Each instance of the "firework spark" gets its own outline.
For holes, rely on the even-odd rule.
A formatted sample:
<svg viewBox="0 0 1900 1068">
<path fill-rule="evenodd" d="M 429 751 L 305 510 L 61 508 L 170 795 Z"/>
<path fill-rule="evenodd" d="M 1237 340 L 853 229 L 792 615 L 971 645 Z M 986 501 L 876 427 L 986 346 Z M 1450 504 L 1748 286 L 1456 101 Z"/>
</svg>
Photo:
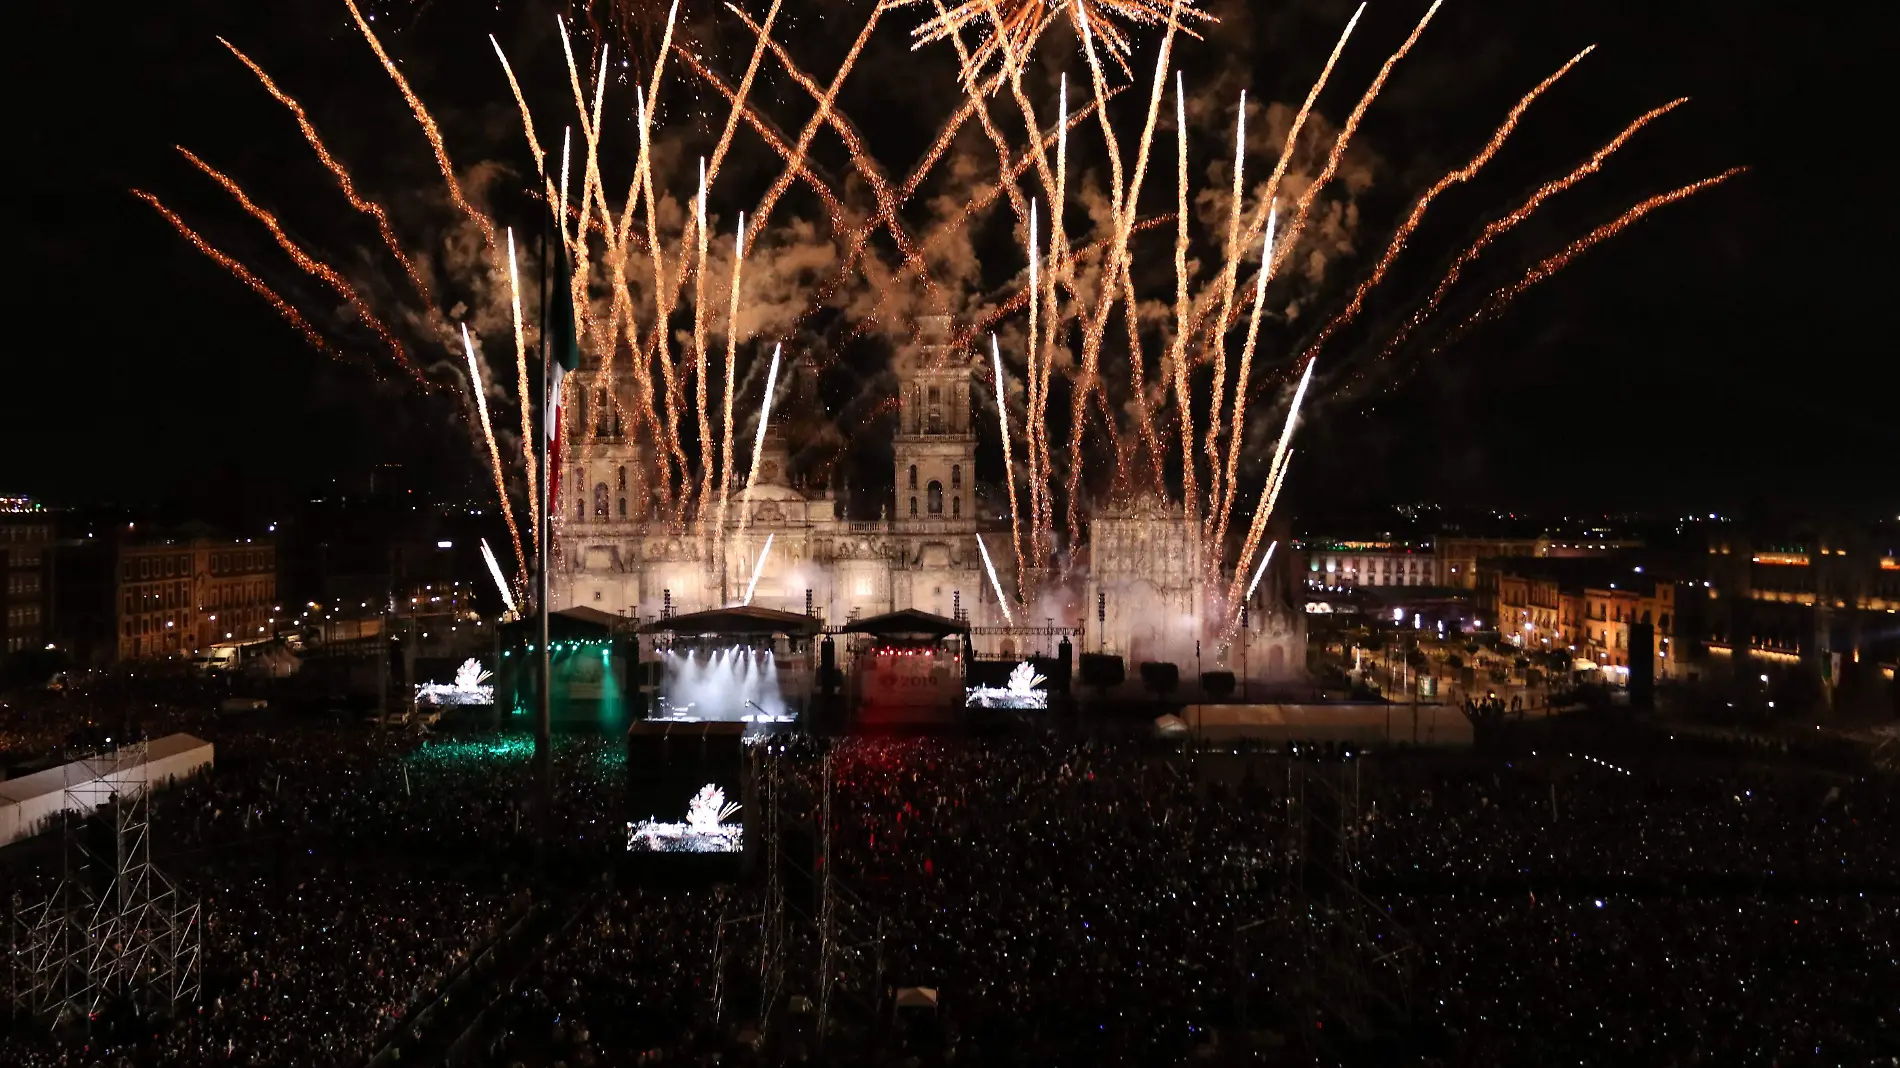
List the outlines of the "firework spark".
<svg viewBox="0 0 1900 1068">
<path fill-rule="evenodd" d="M 482 538 L 480 542 L 480 550 L 483 558 L 501 596 L 507 616 L 518 616 L 517 606 L 497 559 L 486 539 Z"/>
<path fill-rule="evenodd" d="M 1018 513 L 1018 500 L 1015 482 L 1005 378 L 999 346 L 996 335 L 991 333 L 994 382 L 1000 434 L 1003 448 L 1004 472 L 1010 506 L 1012 547 L 1020 566 L 1023 551 Z"/>
<path fill-rule="evenodd" d="M 465 324 L 460 327 L 470 381 L 470 390 L 478 412 L 479 422 L 491 461 L 502 515 L 509 532 L 519 568 L 525 572 L 527 558 L 522 551 L 522 544 L 513 515 L 499 449 L 492 429 L 483 380 L 480 373 L 478 359 Z"/>
<path fill-rule="evenodd" d="M 1005 618 L 1006 624 L 1013 625 L 1013 616 L 1008 605 L 1008 601 L 1003 592 L 993 562 L 981 535 L 977 534 L 976 539 L 980 555 L 993 590 Z"/>
<path fill-rule="evenodd" d="M 1264 575 L 1277 547 L 1278 542 L 1276 540 L 1270 543 L 1255 572 L 1246 592 L 1246 600 L 1251 600 L 1261 580 Z"/>
<path fill-rule="evenodd" d="M 1436 353 L 1460 338 L 1474 326 L 1495 316 L 1524 292 L 1553 277 L 1581 255 L 1600 243 L 1617 235 L 1652 211 L 1675 203 L 1723 183 L 1745 172 L 1747 167 L 1735 167 L 1728 170 L 1638 202 L 1613 220 L 1572 241 L 1561 250 L 1536 264 L 1516 281 L 1493 292 L 1432 350 Z"/>
<path fill-rule="evenodd" d="M 1418 198 L 1408 216 L 1393 233 L 1384 253 L 1356 289 L 1345 307 L 1328 321 L 1306 351 L 1307 358 L 1315 356 L 1328 339 L 1339 329 L 1353 321 L 1361 309 L 1369 293 L 1378 286 L 1419 225 L 1434 199 L 1452 186 L 1470 181 L 1484 168 L 1502 147 L 1532 104 L 1594 49 L 1594 45 L 1581 51 L 1522 97 L 1488 141 L 1469 162 L 1443 176 Z"/>
<path fill-rule="evenodd" d="M 1236 569 L 1233 588 L 1230 592 L 1229 603 L 1237 601 L 1239 577 L 1254 552 L 1270 518 L 1278 486 L 1290 457 L 1289 450 L 1302 404 L 1312 377 L 1315 361 L 1308 360 L 1288 409 L 1288 413 L 1277 445 L 1260 506 L 1256 508 Z"/>
<path fill-rule="evenodd" d="M 1649 111 L 1632 121 L 1617 135 L 1571 171 L 1540 186 L 1515 210 L 1487 225 L 1476 240 L 1455 259 L 1432 293 L 1397 330 L 1382 351 L 1381 358 L 1388 357 L 1436 310 L 1459 279 L 1464 269 L 1481 256 L 1490 245 L 1529 218 L 1550 198 L 1569 189 L 1600 170 L 1606 161 L 1636 134 L 1653 121 L 1687 102 L 1687 98 L 1679 98 Z"/>
<path fill-rule="evenodd" d="M 529 396 L 527 357 L 515 244 L 511 228 L 506 231 L 512 321 L 516 355 L 517 384 L 520 414 L 522 448 L 528 486 L 538 486 L 531 407 L 526 401 Z M 538 493 L 531 491 L 528 495 L 531 515 L 531 542 L 538 557 L 540 550 L 541 517 Z M 505 486 L 498 486 L 504 503 L 506 499 Z M 484 426 L 487 421 L 484 402 Z M 464 327 L 464 344 L 468 343 Z"/>
<path fill-rule="evenodd" d="M 744 605 L 750 605 L 759 579 L 773 543 L 775 535 L 769 532 L 766 540 L 755 563 L 743 602 Z"/>
<path fill-rule="evenodd" d="M 298 266 L 330 287 L 388 347 L 399 365 L 419 381 L 423 381 L 404 347 L 387 325 L 373 312 L 354 286 L 327 264 L 310 255 L 288 236 L 274 214 L 256 204 L 235 181 L 181 146 L 174 146 L 186 159 L 226 190 L 245 212 L 264 225 L 278 245 Z"/>
<path fill-rule="evenodd" d="M 497 250 L 498 240 L 493 222 L 467 200 L 448 154 L 439 128 L 435 120 L 386 51 L 353 0 L 344 0 L 359 30 L 404 98 L 431 145 L 440 173 L 454 203 L 480 228 L 491 254 Z"/>
<path fill-rule="evenodd" d="M 1223 545 L 1238 486 L 1238 465 L 1243 442 L 1246 412 L 1252 364 L 1261 323 L 1266 288 L 1270 278 L 1276 216 L 1270 215 L 1266 236 L 1263 242 L 1261 264 L 1257 273 L 1253 307 L 1236 377 L 1237 387 L 1235 391 L 1229 432 L 1225 474 L 1222 478 L 1223 494 L 1216 506 L 1215 528 L 1212 544 Z M 1217 410 L 1212 421 L 1218 422 Z"/>
<path fill-rule="evenodd" d="M 132 189 L 132 194 L 150 205 L 163 217 L 198 251 L 218 264 L 267 301 L 285 322 L 300 333 L 314 349 L 327 354 L 338 355 L 333 346 L 321 336 L 297 310 L 241 263 L 213 246 L 154 196 L 142 190 Z"/>
<path fill-rule="evenodd" d="M 1181 20 L 1212 21 L 1212 16 L 1188 3 L 1153 0 L 965 0 L 939 12 L 912 31 L 913 49 L 958 36 L 966 29 L 980 29 L 984 40 L 964 61 L 962 77 L 966 85 L 974 85 L 991 62 L 1019 63 L 1027 57 L 1048 27 L 1066 10 L 1081 32 L 1092 32 L 1100 37 L 1109 55 L 1127 72 L 1126 60 L 1135 45 L 1130 29 L 1165 25 L 1170 33 L 1177 29 L 1198 38 Z M 920 3 L 924 0 L 899 0 L 894 6 Z M 1117 19 L 1130 24 L 1129 29 L 1116 25 Z"/>
<path fill-rule="evenodd" d="M 430 303 L 429 290 L 415 265 L 403 250 L 386 213 L 382 207 L 360 195 L 349 172 L 329 151 L 299 102 L 280 89 L 271 77 L 247 55 L 223 37 L 217 37 L 219 41 L 251 71 L 268 93 L 292 113 L 306 141 L 333 176 L 342 192 L 353 208 L 373 219 L 386 246 L 404 270 L 424 304 Z"/>
<path fill-rule="evenodd" d="M 751 457 L 751 464 L 746 477 L 744 500 L 740 515 L 739 534 L 742 540 L 749 521 L 751 495 L 750 490 L 761 466 L 764 444 L 768 429 L 772 405 L 780 363 L 781 345 L 775 345 L 768 370 L 768 375 Z"/>
<path fill-rule="evenodd" d="M 741 270 L 744 259 L 745 216 L 740 212 L 735 235 L 733 274 L 730 289 L 730 300 L 724 373 L 723 414 L 719 458 L 719 481 L 716 530 L 722 539 L 726 528 L 727 510 L 733 476 L 733 425 L 736 384 L 737 347 L 740 341 L 738 320 L 741 286 Z"/>
</svg>

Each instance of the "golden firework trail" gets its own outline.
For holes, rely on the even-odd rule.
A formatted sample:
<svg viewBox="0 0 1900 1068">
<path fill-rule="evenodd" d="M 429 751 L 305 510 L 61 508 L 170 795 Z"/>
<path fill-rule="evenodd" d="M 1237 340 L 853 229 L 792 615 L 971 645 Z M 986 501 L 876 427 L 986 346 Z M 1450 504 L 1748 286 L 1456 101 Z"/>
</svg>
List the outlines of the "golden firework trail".
<svg viewBox="0 0 1900 1068">
<path fill-rule="evenodd" d="M 226 190 L 242 209 L 265 227 L 279 246 L 298 266 L 330 287 L 389 348 L 397 363 L 419 381 L 424 381 L 402 344 L 388 327 L 368 306 L 354 287 L 329 265 L 312 257 L 287 235 L 274 214 L 256 204 L 236 182 L 182 146 L 175 146 L 177 151 L 197 168 Z"/>
<path fill-rule="evenodd" d="M 513 514 L 498 446 L 492 429 L 483 380 L 480 373 L 477 356 L 465 323 L 461 332 L 469 373 L 470 387 L 479 417 L 479 422 L 490 457 L 503 519 L 510 535 L 522 581 L 525 585 L 526 556 L 522 553 L 522 544 Z"/>
<path fill-rule="evenodd" d="M 774 533 L 769 533 L 755 563 L 743 602 L 744 605 L 750 605 L 766 560 L 771 549 L 775 537 Z"/>
<path fill-rule="evenodd" d="M 520 288 L 515 244 L 511 227 L 506 231 L 512 323 L 514 335 L 521 431 L 522 450 L 528 486 L 537 486 L 537 463 L 531 410 L 524 325 L 521 310 Z M 539 558 L 541 530 L 539 493 L 531 491 L 528 495 L 531 518 L 531 544 Z M 505 498 L 505 486 L 498 486 Z M 464 326 L 464 342 L 467 346 L 466 330 Z M 487 421 L 484 401 L 484 426 Z"/>
<path fill-rule="evenodd" d="M 985 35 L 982 43 L 964 59 L 961 77 L 967 87 L 975 84 L 986 67 L 1001 56 L 1006 64 L 1029 54 L 1048 27 L 1066 10 L 1082 32 L 1092 24 L 1110 55 L 1126 73 L 1126 60 L 1134 45 L 1129 32 L 1113 22 L 1116 18 L 1142 28 L 1165 24 L 1170 34 L 1177 29 L 1193 37 L 1199 36 L 1178 22 L 1183 16 L 1212 22 L 1212 16 L 1190 4 L 1165 3 L 1160 0 L 966 0 L 946 9 L 941 2 L 936 3 L 938 14 L 912 30 L 913 50 L 947 39 L 957 39 L 965 29 L 976 28 Z M 892 6 L 915 4 L 924 0 L 900 0 Z M 989 24 L 986 33 L 979 27 Z"/>
<path fill-rule="evenodd" d="M 131 190 L 133 195 L 149 204 L 177 230 L 193 247 L 226 270 L 269 303 L 285 322 L 300 333 L 313 348 L 326 354 L 340 355 L 330 343 L 323 338 L 297 310 L 241 263 L 213 246 L 150 193 L 135 188 Z"/>
<path fill-rule="evenodd" d="M 1039 561 L 1041 559 L 1036 528 L 1040 513 L 1041 483 L 1037 476 L 1040 469 L 1039 462 L 1036 424 L 1033 418 L 1035 383 L 1038 376 L 1040 269 L 1038 237 L 1037 201 L 1031 200 L 1028 230 L 1028 335 L 1025 353 L 1025 400 L 1026 418 L 1024 430 L 1025 461 L 1029 480 L 1030 512 L 1027 551 Z M 1018 596 L 1025 596 L 1024 576 L 1028 566 L 1021 537 L 1017 535 Z M 1011 486 L 1014 491 L 1014 472 L 1010 469 Z"/>
<path fill-rule="evenodd" d="M 1271 210 L 1277 202 L 1278 189 L 1292 160 L 1299 136 L 1321 93 L 1328 82 L 1360 18 L 1364 13 L 1366 4 L 1362 2 L 1347 23 L 1322 69 L 1296 115 L 1262 197 L 1248 228 L 1246 238 L 1238 245 L 1230 241 L 1227 252 L 1231 257 L 1240 246 L 1250 247 L 1259 236 Z M 1203 309 L 1196 317 L 1190 335 L 1198 334 L 1212 309 Z M 1226 329 L 1225 309 L 1223 307 L 1221 323 L 1215 328 L 1218 334 Z"/>
<path fill-rule="evenodd" d="M 1088 400 L 1101 389 L 1099 366 L 1102 335 L 1114 302 L 1109 294 L 1115 291 L 1119 267 L 1118 248 L 1113 246 L 1105 256 L 1097 291 L 1098 307 L 1085 321 L 1082 350 L 1082 365 L 1072 388 L 1072 425 L 1080 429 Z M 1110 210 L 1114 235 L 1121 235 L 1123 213 L 1133 208 L 1125 204 L 1124 171 L 1120 146 L 1106 109 L 1106 79 L 1094 45 L 1094 37 L 1085 5 L 1071 8 L 1079 27 L 1098 108 L 1097 114 L 1110 164 Z M 1084 434 L 1079 430 L 1070 437 L 1068 484 L 1067 527 L 1071 546 L 1081 544 L 1080 489 L 1083 463 L 1082 450 Z M 1122 454 L 1113 418 L 1103 420 L 1116 447 L 1118 477 L 1123 468 Z"/>
<path fill-rule="evenodd" d="M 655 429 L 663 453 L 658 467 L 664 496 L 670 499 L 673 491 L 673 473 L 668 461 L 677 465 L 681 478 L 685 477 L 687 462 L 678 441 L 679 387 L 670 352 L 669 322 L 672 309 L 662 246 L 660 242 L 651 167 L 651 131 L 652 107 L 644 92 L 637 89 L 638 126 L 640 147 L 637 165 L 644 191 L 645 219 L 653 271 L 654 298 L 656 303 L 653 349 L 661 367 L 665 393 L 662 421 Z"/>
<path fill-rule="evenodd" d="M 489 39 L 501 65 L 519 110 L 526 139 L 538 174 L 547 179 L 545 154 L 538 140 L 529 107 L 510 63 L 496 38 L 491 34 Z"/>
<path fill-rule="evenodd" d="M 1182 459 L 1183 499 L 1190 526 L 1199 528 L 1199 511 L 1196 464 L 1193 448 L 1194 432 L 1186 353 L 1189 315 L 1191 307 L 1187 271 L 1189 181 L 1184 89 L 1182 75 L 1176 72 L 1177 168 L 1177 203 L 1174 260 L 1177 288 L 1174 337 L 1170 353 Z"/>
<path fill-rule="evenodd" d="M 1384 252 L 1372 270 L 1356 289 L 1345 307 L 1328 321 L 1306 351 L 1307 358 L 1313 357 L 1336 331 L 1354 320 L 1368 295 L 1384 278 L 1390 266 L 1402 251 L 1436 197 L 1455 185 L 1470 181 L 1496 155 L 1532 104 L 1594 49 L 1593 45 L 1582 50 L 1522 97 L 1488 141 L 1469 162 L 1443 176 L 1419 197 L 1408 216 L 1393 233 Z"/>
<path fill-rule="evenodd" d="M 1229 604 L 1236 600 L 1239 592 L 1239 577 L 1254 552 L 1270 518 L 1280 482 L 1290 459 L 1290 447 L 1303 401 L 1312 377 L 1315 361 L 1307 360 L 1289 409 L 1286 420 L 1277 445 L 1260 505 L 1255 510 L 1245 542 L 1237 562 L 1233 587 L 1229 593 Z M 1223 547 L 1216 545 L 1214 549 L 1219 553 Z"/>
<path fill-rule="evenodd" d="M 1378 97 L 1394 69 L 1416 44 L 1444 1 L 1434 0 L 1404 42 L 1387 59 L 1343 125 L 1320 173 L 1299 197 L 1281 251 L 1274 261 L 1276 269 L 1287 258 L 1293 255 L 1309 214 L 1319 195 L 1336 174 L 1346 151 L 1367 112 Z"/>
<path fill-rule="evenodd" d="M 1221 411 L 1224 406 L 1227 371 L 1225 329 L 1236 294 L 1240 253 L 1241 215 L 1244 181 L 1246 94 L 1243 88 L 1236 116 L 1235 148 L 1227 239 L 1227 252 L 1220 278 L 1220 309 L 1211 343 L 1213 354 L 1213 371 L 1210 414 L 1204 448 L 1209 464 L 1209 527 L 1220 518 L 1220 502 L 1224 499 L 1224 472 L 1220 452 Z M 1244 380 L 1239 386 L 1243 391 L 1246 387 Z"/>
<path fill-rule="evenodd" d="M 1678 98 L 1641 115 L 1569 173 L 1541 185 L 1515 210 L 1487 225 L 1474 242 L 1456 258 L 1432 293 L 1397 330 L 1381 352 L 1381 358 L 1388 357 L 1401 346 L 1414 330 L 1434 312 L 1459 279 L 1464 269 L 1481 256 L 1490 245 L 1529 218 L 1551 197 L 1567 190 L 1600 170 L 1606 161 L 1630 139 L 1651 122 L 1686 102 L 1688 98 Z"/>
<path fill-rule="evenodd" d="M 1651 197 L 1637 203 L 1613 220 L 1572 241 L 1561 250 L 1530 268 L 1520 279 L 1491 293 L 1477 309 L 1461 322 L 1432 351 L 1440 351 L 1480 323 L 1494 317 L 1524 292 L 1553 277 L 1581 255 L 1602 242 L 1615 236 L 1654 210 L 1673 204 L 1727 181 L 1745 172 L 1747 167 L 1734 167 L 1720 173 Z"/>
<path fill-rule="evenodd" d="M 701 476 L 697 507 L 703 516 L 714 485 L 715 467 L 713 460 L 708 373 L 709 365 L 706 348 L 705 285 L 707 270 L 708 239 L 706 209 L 707 187 L 706 161 L 702 156 L 699 165 L 700 182 L 696 203 L 695 225 L 696 233 L 696 261 L 693 323 L 696 396 L 701 463 Z"/>
<path fill-rule="evenodd" d="M 1009 421 L 1006 382 L 997 336 L 991 333 L 994 383 L 1004 463 L 1004 473 L 1010 506 L 1012 548 L 1018 561 L 1020 594 L 1020 571 L 1023 548 L 1021 538 Z"/>
<path fill-rule="evenodd" d="M 388 54 L 353 0 L 343 0 L 358 28 L 405 99 L 429 142 L 442 177 L 452 200 L 481 230 L 491 255 L 495 253 L 499 244 L 493 223 L 467 200 L 449 157 L 437 123 Z"/>
<path fill-rule="evenodd" d="M 724 378 L 722 427 L 718 457 L 719 480 L 716 531 L 722 541 L 725 536 L 728 503 L 733 479 L 734 402 L 737 382 L 736 369 L 740 341 L 738 321 L 741 287 L 741 271 L 744 259 L 745 215 L 740 211 L 736 230 L 728 323 Z"/>
<path fill-rule="evenodd" d="M 831 83 L 819 99 L 817 109 L 804 126 L 792 150 L 792 156 L 801 161 L 806 158 L 812 141 L 835 106 L 837 96 L 846 78 L 854 67 L 886 7 L 881 3 L 874 6 L 864 26 L 852 44 Z M 773 182 L 757 206 L 748 240 L 756 245 L 772 211 L 795 177 L 797 167 L 789 165 Z"/>
<path fill-rule="evenodd" d="M 219 41 L 251 71 L 268 93 L 292 113 L 306 141 L 333 176 L 344 196 L 355 209 L 373 219 L 386 246 L 404 270 L 424 304 L 430 303 L 429 290 L 415 265 L 403 250 L 393 231 L 390 221 L 381 206 L 360 195 L 349 172 L 329 151 L 299 102 L 280 89 L 274 81 L 259 65 L 224 37 L 217 37 Z"/>
<path fill-rule="evenodd" d="M 1005 618 L 1006 624 L 1013 625 L 1013 616 L 1008 605 L 1008 601 L 1003 592 L 992 560 L 980 533 L 976 537 L 980 555 L 991 585 Z"/>
<path fill-rule="evenodd" d="M 1261 265 L 1257 272 L 1253 307 L 1237 373 L 1226 454 L 1226 469 L 1222 480 L 1223 496 L 1215 505 L 1216 519 L 1212 544 L 1224 545 L 1238 486 L 1238 462 L 1244 443 L 1244 429 L 1252 364 L 1263 313 L 1265 292 L 1270 278 L 1276 215 L 1270 215 L 1266 236 L 1263 242 Z M 1218 410 L 1212 418 L 1218 423 Z"/>
</svg>

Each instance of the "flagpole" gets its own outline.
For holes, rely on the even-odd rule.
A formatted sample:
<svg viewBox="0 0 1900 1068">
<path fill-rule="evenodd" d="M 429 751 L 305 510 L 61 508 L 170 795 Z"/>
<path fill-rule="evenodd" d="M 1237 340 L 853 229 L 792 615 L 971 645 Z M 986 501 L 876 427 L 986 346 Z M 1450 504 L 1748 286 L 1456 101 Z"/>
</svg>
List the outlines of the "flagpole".
<svg viewBox="0 0 1900 1068">
<path fill-rule="evenodd" d="M 554 399 L 551 395 L 550 353 L 547 327 L 550 317 L 552 294 L 550 278 L 549 238 L 551 211 L 543 213 L 542 244 L 542 326 L 540 340 L 541 370 L 542 428 L 537 445 L 539 478 L 533 490 L 539 499 L 539 523 L 536 600 L 539 623 L 540 682 L 536 723 L 535 756 L 542 820 L 542 838 L 544 843 L 553 796 L 551 738 L 551 669 L 549 603 L 549 567 L 552 526 L 550 512 L 550 439 L 553 432 Z"/>
</svg>

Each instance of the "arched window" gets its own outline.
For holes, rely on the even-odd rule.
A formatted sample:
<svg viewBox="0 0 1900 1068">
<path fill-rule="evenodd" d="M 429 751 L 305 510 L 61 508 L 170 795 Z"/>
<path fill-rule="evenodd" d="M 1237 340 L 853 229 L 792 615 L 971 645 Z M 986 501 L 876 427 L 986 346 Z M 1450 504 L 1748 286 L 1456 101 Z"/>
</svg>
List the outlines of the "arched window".
<svg viewBox="0 0 1900 1068">
<path fill-rule="evenodd" d="M 596 517 L 604 518 L 608 516 L 608 505 L 609 493 L 607 484 L 603 482 L 597 484 L 594 490 L 594 510 Z"/>
<path fill-rule="evenodd" d="M 918 504 L 916 496 L 909 497 L 909 515 L 915 518 L 918 514 Z"/>
<path fill-rule="evenodd" d="M 961 513 L 961 499 L 959 495 L 952 497 L 952 517 L 960 517 Z"/>
<path fill-rule="evenodd" d="M 958 490 L 962 485 L 960 465 L 953 465 L 951 473 L 951 487 Z"/>
<path fill-rule="evenodd" d="M 623 519 L 627 518 L 627 502 L 626 497 L 622 496 L 617 499 L 617 514 L 619 518 Z"/>
<path fill-rule="evenodd" d="M 908 488 L 915 491 L 918 487 L 918 468 L 915 464 L 909 466 L 908 473 Z"/>
<path fill-rule="evenodd" d="M 576 513 L 574 518 L 578 521 L 584 521 L 586 504 L 584 497 L 577 492 L 574 494 Z"/>
<path fill-rule="evenodd" d="M 943 511 L 943 502 L 944 496 L 941 482 L 933 480 L 928 483 L 926 492 L 928 513 L 932 515 L 941 515 Z"/>
<path fill-rule="evenodd" d="M 627 486 L 627 475 L 625 466 L 617 467 L 616 486 L 617 491 L 624 491 Z"/>
</svg>

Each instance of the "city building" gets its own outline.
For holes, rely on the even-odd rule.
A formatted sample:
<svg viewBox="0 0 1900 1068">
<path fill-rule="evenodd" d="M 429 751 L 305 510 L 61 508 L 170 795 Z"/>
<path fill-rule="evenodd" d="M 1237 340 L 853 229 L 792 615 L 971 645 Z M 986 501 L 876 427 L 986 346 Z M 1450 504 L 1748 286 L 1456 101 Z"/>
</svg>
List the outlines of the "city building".
<svg viewBox="0 0 1900 1068">
<path fill-rule="evenodd" d="M 4 616 L 0 616 L 0 654 L 43 648 L 48 643 L 51 592 L 49 548 L 54 536 L 53 517 L 29 498 L 0 496 L 0 581 L 5 581 L 0 601 L 4 606 Z"/>
<path fill-rule="evenodd" d="M 1303 538 L 1294 542 L 1292 547 L 1304 563 L 1304 580 L 1309 589 L 1328 589 L 1394 586 L 1438 586 L 1446 584 L 1440 574 L 1439 560 L 1432 544 L 1387 540 L 1346 540 Z"/>
<path fill-rule="evenodd" d="M 1724 524 L 1711 532 L 1708 547 L 1706 597 L 1708 669 L 1717 677 L 1751 678 L 1799 669 L 1823 684 L 1831 695 L 1842 684 L 1865 695 L 1879 688 L 1877 676 L 1891 682 L 1900 651 L 1900 528 L 1849 523 L 1806 522 L 1749 528 Z"/>
<path fill-rule="evenodd" d="M 1611 681 L 1625 682 L 1632 662 L 1632 626 L 1648 622 L 1653 628 L 1654 677 L 1662 677 L 1677 669 L 1682 656 L 1676 636 L 1678 618 L 1675 582 L 1644 573 L 1644 566 L 1613 558 L 1487 557 L 1478 564 L 1477 587 L 1481 616 L 1494 620 L 1500 637 L 1530 652 L 1566 652 L 1578 670 L 1602 670 Z"/>
<path fill-rule="evenodd" d="M 884 504 L 879 519 L 855 518 L 828 484 L 808 484 L 795 470 L 784 425 L 815 404 L 796 376 L 767 433 L 749 485 L 735 483 L 724 518 L 684 530 L 647 490 L 642 445 L 625 432 L 616 408 L 634 403 L 631 381 L 601 382 L 596 369 L 579 372 L 575 426 L 584 431 L 554 503 L 556 558 L 551 603 L 649 619 L 741 603 L 818 616 L 835 625 L 906 608 L 967 621 L 979 653 L 998 656 L 1054 649 L 1054 631 L 1088 631 L 1081 650 L 1121 655 L 1133 663 L 1156 659 L 1205 668 L 1245 666 L 1258 679 L 1304 672 L 1304 621 L 1286 595 L 1293 570 L 1278 560 L 1248 613 L 1247 641 L 1224 643 L 1225 664 L 1212 646 L 1229 628 L 1206 618 L 1207 577 L 1202 570 L 1195 526 L 1179 509 L 1159 500 L 1126 502 L 1092 516 L 1090 540 L 1073 555 L 1070 583 L 1041 582 L 1035 604 L 1020 606 L 1011 530 L 998 490 L 979 493 L 971 389 L 980 360 L 950 348 L 948 319 L 925 320 L 921 342 L 894 360 L 898 387 L 890 480 L 873 491 Z"/>
<path fill-rule="evenodd" d="M 119 659 L 195 655 L 219 645 L 247 643 L 272 638 L 284 617 L 277 598 L 276 553 L 269 540 L 223 540 L 196 531 L 181 537 L 126 540 L 119 545 L 117 584 Z"/>
<path fill-rule="evenodd" d="M 1438 573 L 1437 585 L 1474 590 L 1477 586 L 1480 561 L 1490 558 L 1581 558 L 1598 557 L 1642 547 L 1640 542 L 1611 537 L 1607 531 L 1595 530 L 1569 535 L 1542 534 L 1518 537 L 1476 537 L 1457 534 L 1440 534 L 1434 544 Z"/>
</svg>

